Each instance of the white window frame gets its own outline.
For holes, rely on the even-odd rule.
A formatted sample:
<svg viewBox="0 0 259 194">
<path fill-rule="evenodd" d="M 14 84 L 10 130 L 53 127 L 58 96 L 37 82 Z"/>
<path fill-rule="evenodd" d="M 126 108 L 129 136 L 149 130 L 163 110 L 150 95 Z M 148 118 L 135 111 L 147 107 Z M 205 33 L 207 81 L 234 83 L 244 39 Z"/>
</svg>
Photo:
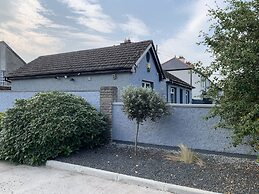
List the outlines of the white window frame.
<svg viewBox="0 0 259 194">
<path fill-rule="evenodd" d="M 171 87 L 170 95 L 171 99 L 171 103 L 177 103 L 177 88 L 175 87 Z M 174 98 L 173 100 L 172 98 L 172 93 Z"/>
<path fill-rule="evenodd" d="M 154 85 L 153 82 L 142 80 L 142 87 L 145 88 L 149 88 L 153 90 Z"/>
</svg>

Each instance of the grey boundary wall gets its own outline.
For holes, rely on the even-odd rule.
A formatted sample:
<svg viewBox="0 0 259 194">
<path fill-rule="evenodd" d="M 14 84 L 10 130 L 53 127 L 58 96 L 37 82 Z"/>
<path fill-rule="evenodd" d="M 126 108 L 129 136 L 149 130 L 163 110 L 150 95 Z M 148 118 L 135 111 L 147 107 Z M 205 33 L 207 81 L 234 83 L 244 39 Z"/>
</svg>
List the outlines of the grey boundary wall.
<svg viewBox="0 0 259 194">
<path fill-rule="evenodd" d="M 1 91 L 0 94 L 0 112 L 4 112 L 5 111 L 13 106 L 16 99 L 26 99 L 31 97 L 37 93 L 38 92 L 24 92 L 6 91 Z M 83 92 L 79 91 L 81 92 L 67 92 L 82 97 L 85 99 L 93 106 L 99 111 L 100 109 L 100 92 L 98 91 L 87 91 Z"/>
<path fill-rule="evenodd" d="M 218 120 L 215 118 L 207 120 L 204 119 L 212 105 L 176 104 L 168 104 L 171 113 L 172 114 L 156 122 L 147 121 L 142 125 L 140 126 L 139 141 L 141 143 L 151 144 L 175 147 L 182 143 L 193 149 L 207 150 L 210 151 L 234 153 L 242 154 L 255 155 L 255 153 L 247 146 L 242 145 L 237 147 L 231 146 L 231 131 L 226 129 L 218 129 L 216 130 L 212 127 L 215 126 Z M 113 105 L 112 130 L 112 139 L 114 140 L 132 142 L 134 141 L 135 131 L 136 126 L 134 122 L 129 120 L 122 110 L 123 104 L 122 102 L 115 102 Z"/>
<path fill-rule="evenodd" d="M 175 147 L 182 143 L 193 149 L 232 153 L 256 155 L 248 146 L 244 146 L 232 147 L 230 143 L 231 141 L 231 132 L 226 129 L 220 129 L 216 130 L 212 128 L 217 122 L 217 118 L 206 120 L 204 119 L 212 105 L 180 104 L 168 104 L 169 108 L 172 114 L 156 122 L 146 121 L 144 124 L 140 126 L 139 141 L 141 143 Z M 68 92 L 82 97 L 85 99 L 99 111 L 103 112 L 108 116 L 112 130 L 112 140 L 131 142 L 134 142 L 135 130 L 136 127 L 134 122 L 129 120 L 122 110 L 123 104 L 122 102 L 117 102 L 117 95 L 118 91 L 116 87 L 101 87 L 99 91 Z M 14 105 L 15 99 L 25 99 L 32 96 L 37 92 L 24 92 L 4 91 L 0 93 L 0 112 L 3 112 Z"/>
</svg>

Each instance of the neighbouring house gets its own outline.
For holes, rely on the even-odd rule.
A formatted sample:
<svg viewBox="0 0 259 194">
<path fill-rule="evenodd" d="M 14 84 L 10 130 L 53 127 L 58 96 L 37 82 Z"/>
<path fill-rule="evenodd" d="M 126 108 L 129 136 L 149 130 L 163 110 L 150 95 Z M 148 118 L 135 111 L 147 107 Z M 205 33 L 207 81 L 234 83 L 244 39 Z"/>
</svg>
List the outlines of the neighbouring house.
<svg viewBox="0 0 259 194">
<path fill-rule="evenodd" d="M 166 79 L 167 97 L 167 102 L 174 103 L 187 104 L 191 104 L 192 102 L 192 90 L 194 87 L 182 80 L 178 78 L 170 73 L 166 71 L 164 71 L 164 72 Z"/>
<path fill-rule="evenodd" d="M 26 64 L 26 62 L 15 52 L 14 52 L 12 48 L 7 45 L 4 41 L 0 41 L 0 90 L 6 90 L 10 89 L 10 84 L 6 79 L 5 81 L 5 76 L 10 73 L 14 71 L 20 67 Z"/>
<path fill-rule="evenodd" d="M 11 81 L 13 91 L 28 91 L 32 92 L 49 91 L 99 91 L 101 86 L 117 86 L 119 101 L 124 88 L 130 85 L 138 87 L 152 88 L 162 96 L 169 102 L 180 103 L 191 103 L 186 99 L 185 95 L 191 95 L 191 91 L 192 87 L 188 84 L 174 76 L 164 76 L 169 73 L 163 71 L 152 40 L 137 42 L 134 43 L 127 40 L 119 45 L 101 48 L 56 54 L 52 55 L 41 56 L 15 71 L 7 75 L 7 79 Z M 177 97 L 175 101 L 171 101 L 172 92 L 171 88 L 175 88 L 182 97 Z"/>
<path fill-rule="evenodd" d="M 190 85 L 196 87 L 192 89 L 192 99 L 193 103 L 207 103 L 207 99 L 203 99 L 202 94 L 206 93 L 211 83 L 209 79 L 194 69 L 193 65 L 190 63 L 186 61 L 184 57 L 175 57 L 162 64 L 162 69 L 172 74 L 178 78 L 179 78 Z"/>
</svg>

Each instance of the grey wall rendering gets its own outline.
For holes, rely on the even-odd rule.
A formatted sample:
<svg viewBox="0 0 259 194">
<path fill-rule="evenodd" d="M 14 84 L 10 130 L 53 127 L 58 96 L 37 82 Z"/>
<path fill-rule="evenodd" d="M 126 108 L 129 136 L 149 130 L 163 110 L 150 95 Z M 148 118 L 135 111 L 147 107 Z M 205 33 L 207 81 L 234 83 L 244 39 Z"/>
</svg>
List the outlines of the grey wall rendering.
<svg viewBox="0 0 259 194">
<path fill-rule="evenodd" d="M 9 108 L 13 107 L 14 103 L 16 99 L 26 99 L 32 97 L 37 92 L 20 92 L 6 91 L 2 91 L 4 92 L 0 92 L 0 112 L 4 112 L 5 111 Z M 100 110 L 100 93 L 98 92 L 68 92 L 75 95 L 83 97 L 88 102 L 98 110 Z"/>
<path fill-rule="evenodd" d="M 129 73 L 121 73 L 116 75 L 117 79 L 114 79 L 113 74 L 86 75 L 74 76 L 69 77 L 65 78 L 63 77 L 53 78 L 55 77 L 49 78 L 30 79 L 18 80 L 12 80 L 12 91 L 30 91 L 34 92 L 49 91 L 59 91 L 74 92 L 99 91 L 101 86 L 114 86 L 118 87 L 119 91 L 121 91 L 123 87 L 129 85 Z"/>
<path fill-rule="evenodd" d="M 166 89 L 165 82 L 163 81 L 159 81 L 158 71 L 157 70 L 155 64 L 154 58 L 152 57 L 151 57 L 149 62 L 147 60 L 145 56 L 144 54 L 144 56 L 140 61 L 136 69 L 136 73 L 133 73 L 131 77 L 130 76 L 130 81 L 131 85 L 138 87 L 141 87 L 143 81 L 153 82 L 153 89 L 162 96 L 166 99 Z M 149 64 L 150 64 L 150 71 L 148 71 L 147 66 Z"/>
<path fill-rule="evenodd" d="M 171 146 L 177 146 L 182 143 L 193 149 L 199 149 L 213 151 L 246 154 L 255 154 L 249 147 L 245 146 L 233 147 L 230 145 L 231 139 L 230 140 L 231 132 L 226 129 L 220 129 L 216 130 L 212 127 L 217 123 L 217 119 L 204 120 L 203 118 L 208 112 L 212 105 L 196 105 L 188 104 L 190 105 L 170 104 L 170 108 L 172 115 L 166 117 L 157 122 L 148 121 L 141 125 L 139 135 L 139 142 L 143 143 L 160 145 Z M 135 134 L 135 129 L 136 127 L 134 122 L 130 121 L 122 110 L 123 103 L 113 103 L 112 139 L 117 140 L 134 142 Z"/>
</svg>

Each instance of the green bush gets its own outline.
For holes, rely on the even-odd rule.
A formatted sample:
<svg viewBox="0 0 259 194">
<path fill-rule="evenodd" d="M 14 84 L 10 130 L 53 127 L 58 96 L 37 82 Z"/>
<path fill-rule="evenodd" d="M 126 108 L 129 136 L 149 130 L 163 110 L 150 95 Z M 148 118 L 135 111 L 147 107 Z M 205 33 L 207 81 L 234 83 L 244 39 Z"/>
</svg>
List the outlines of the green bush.
<svg viewBox="0 0 259 194">
<path fill-rule="evenodd" d="M 38 165 L 42 164 L 48 159 L 54 158 L 60 155 L 67 155 L 81 147 L 91 148 L 102 145 L 108 142 L 109 138 L 109 129 L 107 119 L 104 115 L 100 113 L 86 102 L 83 98 L 69 94 L 58 92 L 48 92 L 46 93 L 40 93 L 29 99 L 23 99 L 17 100 L 13 108 L 7 110 L 2 122 L 2 130 L 0 133 L 0 159 L 8 160 L 16 163 L 34 165 Z"/>
<path fill-rule="evenodd" d="M 0 132 L 2 130 L 1 126 L 1 122 L 3 119 L 4 113 L 0 112 Z"/>
</svg>

